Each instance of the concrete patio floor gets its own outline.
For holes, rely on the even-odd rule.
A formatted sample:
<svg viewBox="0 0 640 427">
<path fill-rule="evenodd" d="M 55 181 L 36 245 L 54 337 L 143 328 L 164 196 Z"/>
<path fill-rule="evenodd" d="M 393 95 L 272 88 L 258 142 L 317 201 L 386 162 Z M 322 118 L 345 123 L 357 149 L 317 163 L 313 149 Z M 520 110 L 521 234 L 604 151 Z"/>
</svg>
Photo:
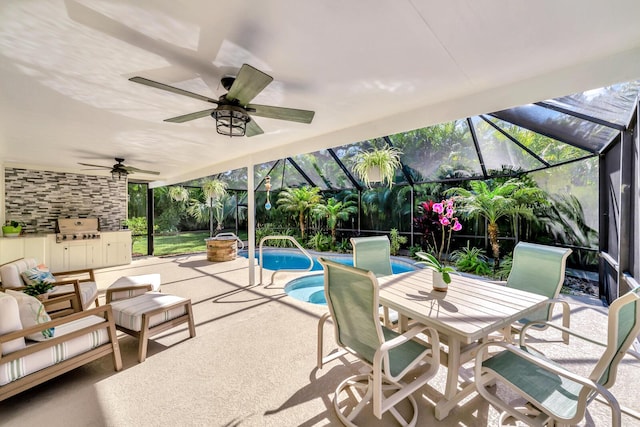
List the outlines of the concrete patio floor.
<svg viewBox="0 0 640 427">
<path fill-rule="evenodd" d="M 149 345 L 147 361 L 137 364 L 137 340 L 122 334 L 119 340 L 123 357 L 124 370 L 115 373 L 108 357 L 91 363 L 0 403 L 0 426 L 167 426 L 314 426 L 339 425 L 331 401 L 334 389 L 341 380 L 361 369 L 362 365 L 347 357 L 331 362 L 322 370 L 316 370 L 316 324 L 326 307 L 293 300 L 282 291 L 287 279 L 279 279 L 272 285 L 249 286 L 247 260 L 242 258 L 223 263 L 209 263 L 204 254 L 160 258 L 150 257 L 134 260 L 131 265 L 97 270 L 97 280 L 104 302 L 104 290 L 120 276 L 155 273 L 162 274 L 162 292 L 192 298 L 197 336 L 189 340 L 186 327 L 178 327 L 154 338 Z M 499 415 L 486 401 L 476 396 L 469 398 L 442 421 L 435 420 L 433 406 L 443 388 L 446 368 L 442 367 L 433 381 L 416 394 L 419 405 L 419 426 L 495 426 Z M 603 342 L 606 333 L 606 309 L 595 299 L 571 298 L 572 326 Z M 618 381 L 612 391 L 622 404 L 639 412 L 640 361 L 627 355 L 620 366 Z M 584 372 L 588 371 L 600 354 L 597 346 L 573 340 L 577 350 L 569 350 L 562 344 L 539 344 L 536 348 Z M 609 408 L 594 401 L 582 426 L 609 426 Z M 395 425 L 390 416 L 380 421 L 369 418 L 361 425 Z M 623 426 L 640 425 L 639 420 L 623 415 Z M 327 348 L 332 348 L 333 340 L 331 328 L 327 328 Z M 557 334 L 542 332 L 539 337 L 557 341 Z"/>
</svg>

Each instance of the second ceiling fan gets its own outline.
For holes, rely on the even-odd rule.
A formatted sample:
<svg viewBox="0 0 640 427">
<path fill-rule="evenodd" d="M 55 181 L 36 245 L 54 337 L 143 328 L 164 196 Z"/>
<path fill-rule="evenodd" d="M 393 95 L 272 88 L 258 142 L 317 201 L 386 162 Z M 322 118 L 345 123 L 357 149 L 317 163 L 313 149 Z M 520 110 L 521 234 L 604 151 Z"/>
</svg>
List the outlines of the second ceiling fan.
<svg viewBox="0 0 640 427">
<path fill-rule="evenodd" d="M 257 116 L 310 124 L 315 114 L 313 111 L 256 104 L 249 103 L 256 96 L 273 80 L 271 76 L 247 64 L 243 64 L 236 77 L 222 77 L 221 84 L 229 92 L 221 96 L 217 100 L 178 88 L 137 76 L 129 79 L 131 81 L 197 99 L 217 105 L 216 107 L 163 120 L 167 122 L 181 123 L 208 116 L 213 117 L 216 121 L 216 129 L 218 133 L 227 136 L 255 136 L 265 133 L 251 116 Z"/>
</svg>

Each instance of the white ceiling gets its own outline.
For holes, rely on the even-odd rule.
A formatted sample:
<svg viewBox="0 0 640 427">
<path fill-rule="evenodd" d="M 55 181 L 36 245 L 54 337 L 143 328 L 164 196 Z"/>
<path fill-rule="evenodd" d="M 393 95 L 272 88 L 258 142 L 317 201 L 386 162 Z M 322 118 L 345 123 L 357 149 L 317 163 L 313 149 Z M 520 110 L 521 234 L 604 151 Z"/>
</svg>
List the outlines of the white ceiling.
<svg viewBox="0 0 640 427">
<path fill-rule="evenodd" d="M 128 165 L 162 172 L 159 177 L 135 173 L 132 178 L 154 181 L 154 185 L 178 182 L 252 164 L 421 127 L 432 124 L 640 78 L 640 3 L 636 0 L 589 1 L 579 0 L 503 0 L 499 1 L 371 0 L 278 1 L 148 0 L 3 0 L 0 4 L 0 159 L 4 166 L 82 172 L 78 162 L 112 165 L 114 157 L 124 157 Z M 317 113 L 310 125 L 257 117 L 265 134 L 250 138 L 229 138 L 216 134 L 214 120 L 208 117 L 182 124 L 164 123 L 164 119 L 210 108 L 211 104 L 127 81 L 131 76 L 141 76 L 214 98 L 227 92 L 218 82 L 224 75 L 234 75 L 245 62 L 275 77 L 273 82 L 254 99 L 254 103 L 313 110 Z"/>
</svg>

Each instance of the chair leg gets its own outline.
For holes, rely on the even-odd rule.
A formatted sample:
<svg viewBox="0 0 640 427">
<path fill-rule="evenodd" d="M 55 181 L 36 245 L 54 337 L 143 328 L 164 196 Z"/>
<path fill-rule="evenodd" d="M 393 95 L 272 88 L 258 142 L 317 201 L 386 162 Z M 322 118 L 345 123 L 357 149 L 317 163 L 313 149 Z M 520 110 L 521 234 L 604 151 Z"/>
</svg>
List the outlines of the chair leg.
<svg viewBox="0 0 640 427">
<path fill-rule="evenodd" d="M 325 357 L 323 356 L 324 350 L 324 326 L 327 320 L 331 317 L 330 313 L 326 313 L 318 320 L 317 341 L 317 368 L 322 369 L 323 365 L 348 353 L 345 350 L 341 349 Z"/>
</svg>

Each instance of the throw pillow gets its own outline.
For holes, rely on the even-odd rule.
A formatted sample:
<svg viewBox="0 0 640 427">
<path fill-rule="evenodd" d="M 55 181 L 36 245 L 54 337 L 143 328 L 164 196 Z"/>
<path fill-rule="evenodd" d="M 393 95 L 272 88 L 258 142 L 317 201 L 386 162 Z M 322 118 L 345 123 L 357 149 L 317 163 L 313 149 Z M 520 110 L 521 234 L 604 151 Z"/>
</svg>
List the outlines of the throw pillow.
<svg viewBox="0 0 640 427">
<path fill-rule="evenodd" d="M 25 270 L 21 274 L 22 278 L 27 286 L 34 284 L 37 282 L 54 283 L 56 280 L 52 273 L 44 266 L 39 266 Z"/>
<path fill-rule="evenodd" d="M 8 290 L 6 292 L 17 300 L 18 304 L 21 323 L 23 328 L 26 328 L 51 321 L 50 317 L 46 311 L 42 303 L 36 298 L 18 291 Z M 48 328 L 38 332 L 27 336 L 28 339 L 35 341 L 44 341 L 54 336 L 55 328 Z"/>
<path fill-rule="evenodd" d="M 23 329 L 22 328 L 17 300 L 12 296 L 4 292 L 0 292 L 0 335 L 2 335 Z M 6 355 L 12 352 L 25 348 L 26 344 L 24 338 L 21 337 L 14 340 L 1 344 L 2 355 Z"/>
</svg>

